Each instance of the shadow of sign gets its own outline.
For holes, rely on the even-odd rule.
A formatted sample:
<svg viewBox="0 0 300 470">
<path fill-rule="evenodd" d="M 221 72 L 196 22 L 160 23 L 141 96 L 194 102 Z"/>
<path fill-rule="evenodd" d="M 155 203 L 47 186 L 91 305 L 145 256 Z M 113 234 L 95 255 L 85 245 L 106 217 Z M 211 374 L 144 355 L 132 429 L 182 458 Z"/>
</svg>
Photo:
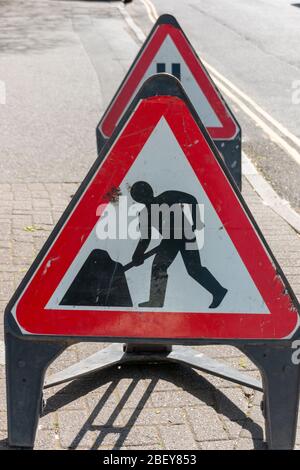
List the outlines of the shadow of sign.
<svg viewBox="0 0 300 470">
<path fill-rule="evenodd" d="M 227 419 L 229 423 L 239 423 L 244 432 L 248 432 L 252 439 L 254 448 L 259 449 L 264 448 L 263 437 L 263 429 L 249 417 L 229 398 L 206 379 L 193 370 L 180 366 L 161 365 L 158 375 L 156 365 L 143 366 L 142 378 L 148 382 L 143 385 L 139 370 L 132 366 L 124 366 L 120 369 L 114 367 L 107 371 L 107 375 L 97 374 L 86 379 L 77 380 L 67 385 L 48 399 L 43 415 L 56 411 L 77 399 L 83 396 L 87 396 L 89 404 L 89 415 L 85 421 L 78 424 L 67 444 L 69 449 L 75 449 L 84 446 L 95 450 L 101 448 L 109 438 L 113 440 L 112 449 L 116 450 L 132 444 L 132 428 L 137 424 L 142 423 L 146 415 L 154 409 L 147 403 L 152 395 L 156 393 L 162 394 L 161 389 L 158 385 L 159 380 L 175 385 L 190 395 L 190 400 L 199 401 L 199 408 L 203 405 L 211 406 L 218 413 L 222 412 Z M 153 426 L 164 425 L 163 416 L 157 413 Z M 112 405 L 110 404 L 111 396 L 118 389 L 119 400 Z M 180 424 L 180 414 L 179 412 L 176 423 Z M 99 392 L 103 386 L 103 393 Z M 183 411 L 185 406 L 181 405 Z M 97 396 L 93 392 L 97 391 Z"/>
</svg>

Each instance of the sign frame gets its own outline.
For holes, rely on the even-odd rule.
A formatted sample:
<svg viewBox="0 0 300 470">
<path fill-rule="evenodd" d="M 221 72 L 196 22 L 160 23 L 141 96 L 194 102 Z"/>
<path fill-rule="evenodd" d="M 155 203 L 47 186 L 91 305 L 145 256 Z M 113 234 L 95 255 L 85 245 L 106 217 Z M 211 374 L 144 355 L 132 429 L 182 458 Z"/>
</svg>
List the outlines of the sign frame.
<svg viewBox="0 0 300 470">
<path fill-rule="evenodd" d="M 132 78 L 131 78 L 137 69 L 141 69 L 141 59 L 144 55 L 145 51 L 151 46 L 152 40 L 156 38 L 156 34 L 160 27 L 169 27 L 174 28 L 175 33 L 181 35 L 185 46 L 189 49 L 189 60 L 196 64 L 200 67 L 201 71 L 206 78 L 207 84 L 210 86 L 208 91 L 210 95 L 214 95 L 214 99 L 218 99 L 223 107 L 222 112 L 236 125 L 236 135 L 230 138 L 212 137 L 215 144 L 225 161 L 234 179 L 240 190 L 242 186 L 242 178 L 241 173 L 242 169 L 241 154 L 241 128 L 230 108 L 218 88 L 214 83 L 207 70 L 192 45 L 174 16 L 167 14 L 163 14 L 158 19 L 154 25 L 120 85 L 99 122 L 96 128 L 97 151 L 99 156 L 103 146 L 110 136 L 107 136 L 102 128 L 104 123 L 124 89 Z M 132 93 L 127 102 L 127 107 L 137 92 L 139 87 L 139 82 L 134 93 Z M 119 117 L 116 122 L 120 119 Z"/>
<path fill-rule="evenodd" d="M 5 317 L 8 325 L 16 323 L 12 313 L 13 308 L 17 301 L 21 297 L 27 286 L 59 234 L 63 229 L 70 215 L 84 194 L 97 170 L 110 150 L 115 144 L 125 124 L 136 108 L 140 100 L 160 95 L 177 97 L 185 102 L 193 118 L 209 145 L 211 151 L 221 167 L 232 187 L 236 196 L 268 254 L 277 273 L 284 283 L 287 292 L 299 314 L 300 308 L 298 301 L 290 285 L 258 226 L 235 183 L 226 165 L 214 145 L 194 108 L 188 98 L 182 86 L 179 86 L 179 81 L 173 76 L 166 74 L 158 74 L 147 80 L 142 88 L 138 93 L 120 122 L 109 141 L 102 150 L 101 154 L 96 160 L 61 217 L 27 273 L 7 307 L 5 311 Z M 190 344 L 195 340 L 195 344 L 202 339 L 206 340 L 208 338 L 177 338 L 135 337 L 136 341 L 159 342 L 174 344 Z M 56 336 L 62 338 L 70 338 L 74 337 L 92 341 L 121 342 L 125 341 L 129 342 L 134 338 L 123 336 L 95 336 L 67 335 L 61 334 Z M 52 338 L 53 334 L 34 334 L 26 333 L 26 338 Z M 19 335 L 24 336 L 19 327 L 14 328 L 14 332 L 19 331 Z M 233 341 L 238 341 L 238 339 L 226 338 L 224 342 Z M 223 338 L 216 337 L 214 338 L 209 338 L 213 340 L 223 341 Z M 252 339 L 250 338 L 238 338 L 243 341 Z M 256 341 L 262 338 L 255 338 L 252 340 Z M 278 338 L 270 338 L 270 340 L 274 340 Z"/>
<path fill-rule="evenodd" d="M 300 338 L 299 326 L 290 338 L 273 339 L 191 339 L 155 338 L 97 337 L 39 335 L 24 335 L 16 323 L 11 311 L 64 224 L 68 216 L 79 200 L 105 155 L 114 144 L 127 120 L 140 100 L 153 96 L 175 96 L 185 101 L 195 121 L 210 144 L 214 155 L 223 170 L 268 252 L 299 314 L 299 303 L 281 269 L 254 220 L 228 170 L 178 80 L 171 75 L 163 74 L 150 77 L 140 90 L 81 185 L 47 241 L 10 301 L 5 311 L 6 382 L 7 386 L 8 420 L 8 437 L 10 446 L 33 447 L 39 417 L 42 411 L 42 393 L 45 373 L 48 366 L 65 348 L 82 341 L 113 342 L 126 342 L 128 347 L 118 356 L 108 356 L 104 365 L 99 363 L 99 369 L 121 362 L 136 360 L 137 356 L 131 352 L 129 346 L 133 349 L 141 349 L 138 357 L 145 362 L 154 357 L 174 362 L 169 346 L 174 344 L 191 345 L 221 344 L 235 346 L 248 356 L 258 367 L 263 377 L 264 411 L 266 426 L 266 437 L 269 448 L 278 449 L 292 449 L 294 445 L 297 425 L 297 415 L 299 402 L 300 366 L 292 362 L 293 341 Z M 229 371 L 224 364 L 220 365 L 218 372 L 209 366 L 209 360 L 207 365 L 203 364 L 197 367 L 213 374 L 241 383 L 240 379 Z M 175 361 L 196 367 L 194 358 L 188 352 Z M 159 345 L 162 345 L 160 356 L 156 349 L 156 356 L 148 353 Z M 249 386 L 258 389 L 252 378 L 248 380 Z M 90 371 L 85 369 L 75 376 L 85 375 Z M 80 372 L 80 362 L 75 368 Z"/>
</svg>

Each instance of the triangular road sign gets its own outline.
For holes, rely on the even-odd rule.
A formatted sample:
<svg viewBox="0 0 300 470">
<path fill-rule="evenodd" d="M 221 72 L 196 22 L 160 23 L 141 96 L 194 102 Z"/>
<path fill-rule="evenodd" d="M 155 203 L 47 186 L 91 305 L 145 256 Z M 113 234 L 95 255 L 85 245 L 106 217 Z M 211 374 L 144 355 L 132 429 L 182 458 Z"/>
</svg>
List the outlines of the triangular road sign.
<svg viewBox="0 0 300 470">
<path fill-rule="evenodd" d="M 156 75 L 147 81 L 127 111 L 102 154 L 95 163 L 8 307 L 7 316 L 14 317 L 23 334 L 111 338 L 169 339 L 274 339 L 290 337 L 298 326 L 297 302 L 219 154 L 176 78 L 166 75 Z M 142 217 L 148 210 L 164 204 L 169 208 L 174 204 L 182 208 L 181 214 L 197 240 L 188 244 L 186 235 L 177 238 L 174 234 L 180 225 L 170 221 L 172 235 L 168 237 L 161 229 L 166 219 L 164 214 L 157 226 L 153 221 L 154 215 Z M 151 231 L 141 232 L 146 220 L 150 221 Z M 142 257 L 150 251 L 156 251 L 154 257 Z M 200 223 L 194 223 L 196 210 L 200 216 Z"/>
<path fill-rule="evenodd" d="M 181 82 L 196 111 L 222 155 L 238 186 L 241 184 L 241 144 L 240 127 L 201 61 L 176 20 L 173 16 L 165 14 L 160 16 L 141 49 L 98 125 L 96 131 L 97 135 L 98 151 L 102 148 L 103 144 L 111 135 L 117 124 L 139 89 L 146 79 L 155 74 L 165 72 L 176 76 Z"/>
</svg>

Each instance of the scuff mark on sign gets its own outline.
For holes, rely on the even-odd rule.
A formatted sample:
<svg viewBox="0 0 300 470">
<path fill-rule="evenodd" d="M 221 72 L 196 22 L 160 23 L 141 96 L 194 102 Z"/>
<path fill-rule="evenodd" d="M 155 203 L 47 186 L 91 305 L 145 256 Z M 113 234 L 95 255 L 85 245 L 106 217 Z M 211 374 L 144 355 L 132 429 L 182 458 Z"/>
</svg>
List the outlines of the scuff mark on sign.
<svg viewBox="0 0 300 470">
<path fill-rule="evenodd" d="M 122 193 L 119 187 L 112 187 L 112 188 L 106 195 L 107 198 L 113 203 L 114 203 L 118 202 L 119 198 L 120 197 Z"/>
<path fill-rule="evenodd" d="M 53 262 L 59 259 L 59 257 L 54 257 L 56 258 L 53 258 L 47 261 L 47 262 L 42 274 L 45 275 L 47 272 L 49 268 L 51 268 Z"/>
</svg>

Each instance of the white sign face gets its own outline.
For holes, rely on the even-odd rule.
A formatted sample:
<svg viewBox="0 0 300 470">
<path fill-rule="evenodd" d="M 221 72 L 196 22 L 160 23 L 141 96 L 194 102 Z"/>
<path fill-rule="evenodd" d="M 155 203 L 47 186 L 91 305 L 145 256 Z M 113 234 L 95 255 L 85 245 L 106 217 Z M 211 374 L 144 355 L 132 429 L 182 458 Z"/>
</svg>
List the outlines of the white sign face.
<svg viewBox="0 0 300 470">
<path fill-rule="evenodd" d="M 176 76 L 181 82 L 186 92 L 201 120 L 206 128 L 221 128 L 222 125 L 211 105 L 196 81 L 191 71 L 175 45 L 171 37 L 167 35 L 149 67 L 143 77 L 140 83 L 144 83 L 146 79 L 155 74 L 161 72 L 169 73 Z"/>
<path fill-rule="evenodd" d="M 202 266 L 206 267 L 214 278 L 228 291 L 218 308 L 209 308 L 213 295 L 189 275 L 180 252 L 175 257 L 168 270 L 168 279 L 163 307 L 147 307 L 147 311 L 172 312 L 231 313 L 266 314 L 270 313 L 228 234 L 166 121 L 162 117 L 119 187 L 119 195 L 125 197 L 129 208 L 137 203 L 131 198 L 130 189 L 138 181 L 145 181 L 151 185 L 155 197 L 166 191 L 177 191 L 187 193 L 195 198 L 202 209 L 201 214 L 203 218 L 204 226 L 197 234 L 198 248 Z M 116 238 L 99 239 L 98 234 L 102 224 L 106 223 L 104 214 L 102 215 L 47 304 L 46 309 L 99 310 L 99 314 L 104 311 L 117 309 L 109 306 L 59 305 L 91 252 L 96 249 L 105 250 L 113 260 L 125 265 L 130 262 L 139 240 L 138 239 L 124 238 L 117 233 Z M 119 307 L 118 310 L 135 311 L 146 310 L 138 305 L 149 300 L 151 272 L 154 257 L 152 256 L 141 265 L 127 270 L 125 274 L 133 306 L 129 307 Z M 162 240 L 157 237 L 151 241 L 147 251 L 159 244 Z M 121 205 L 118 201 L 109 203 L 118 211 Z"/>
</svg>

